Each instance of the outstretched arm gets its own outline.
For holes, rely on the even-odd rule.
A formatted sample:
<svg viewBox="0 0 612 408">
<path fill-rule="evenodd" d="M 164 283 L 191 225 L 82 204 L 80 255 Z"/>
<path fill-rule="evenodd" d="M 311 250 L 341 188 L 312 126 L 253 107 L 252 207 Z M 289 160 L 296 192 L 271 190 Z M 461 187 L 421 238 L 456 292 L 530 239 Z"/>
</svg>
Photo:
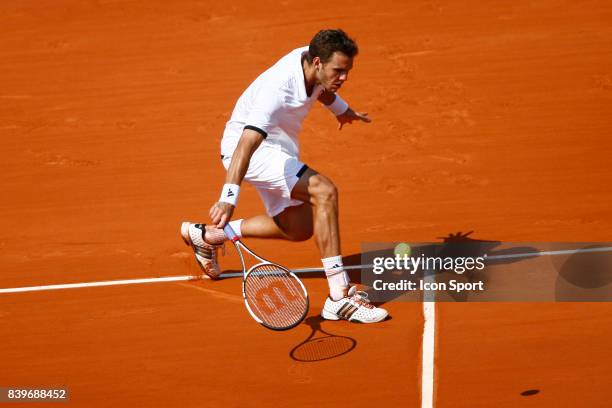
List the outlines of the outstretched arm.
<svg viewBox="0 0 612 408">
<path fill-rule="evenodd" d="M 228 185 L 240 185 L 248 169 L 251 157 L 255 151 L 260 145 L 264 138 L 262 134 L 254 130 L 248 129 L 244 129 L 238 144 L 234 152 L 230 165 L 228 169 L 225 184 Z M 227 222 L 231 220 L 235 206 L 228 202 L 222 201 L 225 197 L 221 197 L 220 201 L 214 204 L 211 208 L 209 212 L 212 222 L 219 228 L 223 228 Z M 226 194 L 226 188 L 222 191 Z M 237 194 L 237 192 L 233 192 L 230 194 Z"/>
<path fill-rule="evenodd" d="M 334 113 L 339 123 L 338 129 L 341 130 L 344 124 L 350 124 L 356 120 L 368 123 L 372 122 L 367 112 L 357 112 L 352 110 L 337 94 L 327 91 L 323 91 L 319 97 L 318 100 Z"/>
</svg>

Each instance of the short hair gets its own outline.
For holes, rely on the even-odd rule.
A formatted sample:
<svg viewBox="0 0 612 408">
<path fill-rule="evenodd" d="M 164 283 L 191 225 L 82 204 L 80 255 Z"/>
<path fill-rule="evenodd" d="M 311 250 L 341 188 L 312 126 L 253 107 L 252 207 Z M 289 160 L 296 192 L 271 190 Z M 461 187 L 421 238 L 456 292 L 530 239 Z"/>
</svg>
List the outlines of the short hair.
<svg viewBox="0 0 612 408">
<path fill-rule="evenodd" d="M 340 52 L 351 58 L 358 54 L 358 47 L 355 41 L 348 36 L 342 29 L 326 29 L 318 32 L 312 39 L 309 45 L 309 51 L 307 57 L 308 63 L 312 63 L 314 57 L 319 57 L 322 63 L 328 62 L 331 58 L 334 52 Z"/>
</svg>

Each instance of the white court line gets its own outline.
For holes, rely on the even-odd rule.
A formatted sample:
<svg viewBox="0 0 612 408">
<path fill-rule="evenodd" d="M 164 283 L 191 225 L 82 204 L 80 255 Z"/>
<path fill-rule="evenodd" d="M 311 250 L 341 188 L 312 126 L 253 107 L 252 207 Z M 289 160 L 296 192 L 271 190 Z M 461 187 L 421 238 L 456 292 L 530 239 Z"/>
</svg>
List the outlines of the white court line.
<svg viewBox="0 0 612 408">
<path fill-rule="evenodd" d="M 435 361 L 436 313 L 435 292 L 425 291 L 423 295 L 423 308 L 424 324 L 422 342 L 421 408 L 434 408 L 435 383 Z M 496 259 L 511 259 L 541 256 L 546 256 L 565 255 L 579 253 L 602 252 L 607 252 L 612 251 L 612 247 L 603 247 L 601 248 L 593 248 L 569 250 L 548 251 L 525 253 L 487 256 L 487 260 Z M 424 280 L 427 282 L 435 282 L 435 272 L 429 274 L 424 270 Z"/>
<path fill-rule="evenodd" d="M 201 277 L 195 276 L 174 276 L 172 277 L 144 278 L 142 279 L 118 280 L 106 281 L 101 281 L 82 283 L 60 284 L 39 286 L 35 286 L 11 288 L 0 289 L 0 293 L 12 293 L 27 292 L 66 289 L 109 286 L 122 285 L 150 283 L 184 281 L 201 279 Z"/>
<path fill-rule="evenodd" d="M 435 368 L 436 307 L 434 292 L 424 292 L 423 307 L 424 324 L 422 342 L 421 408 L 434 408 Z M 104 281 L 39 286 L 21 287 L 0 289 L 0 293 L 12 293 L 80 288 L 149 283 L 185 281 L 202 279 L 200 276 L 175 276 L 171 277 L 163 277 L 139 279 Z M 511 259 L 541 256 L 568 255 L 568 254 L 612 251 L 612 247 L 603 247 L 601 248 L 593 248 L 569 250 L 549 251 L 488 256 L 486 260 L 497 259 Z M 295 273 L 301 274 L 310 273 L 322 273 L 324 268 L 303 268 L 291 270 Z M 346 271 L 374 267 L 370 264 L 345 266 Z M 424 273 L 425 281 L 435 281 L 435 273 Z M 222 274 L 222 277 L 242 277 L 242 272 Z"/>
<path fill-rule="evenodd" d="M 422 340 L 422 371 L 421 380 L 422 384 L 421 391 L 421 408 L 433 408 L 434 386 L 434 380 L 435 372 L 434 368 L 435 360 L 435 347 L 436 325 L 435 321 L 436 317 L 436 305 L 435 301 L 423 301 L 424 326 Z"/>
<path fill-rule="evenodd" d="M 427 290 L 423 292 L 423 304 L 422 306 L 424 321 L 422 341 L 422 352 L 421 397 L 421 408 L 433 408 L 434 401 L 435 373 L 435 347 L 436 325 L 436 314 L 435 291 L 429 291 Z M 424 281 L 427 283 L 433 283 L 437 280 L 435 273 L 424 273 Z"/>
<path fill-rule="evenodd" d="M 51 290 L 70 289 L 93 287 L 113 286 L 122 285 L 150 283 L 171 282 L 180 281 L 201 280 L 202 276 L 172 276 L 170 277 L 163 277 L 121 280 L 99 281 L 81 283 L 59 284 L 39 286 L 32 286 L 0 289 L 0 294 L 5 293 L 15 293 L 41 291 Z M 291 270 L 292 272 L 300 274 L 309 273 L 324 272 L 324 268 L 304 268 Z M 222 278 L 239 277 L 243 276 L 242 272 L 226 273 L 221 275 Z M 371 265 L 357 265 L 353 266 L 345 266 L 346 270 L 360 269 L 373 266 Z"/>
<path fill-rule="evenodd" d="M 99 281 L 80 283 L 61 284 L 38 286 L 8 288 L 0 289 L 0 294 L 5 293 L 15 293 L 52 290 L 110 286 L 136 284 L 166 282 L 196 280 L 201 279 L 201 276 L 172 276 L 170 277 L 161 277 L 125 280 Z M 529 257 L 551 255 L 562 255 L 579 253 L 598 252 L 605 252 L 612 251 L 612 247 L 603 247 L 601 248 L 593 248 L 569 250 L 551 251 L 488 256 L 487 259 L 508 259 Z M 323 268 L 298 268 L 291 271 L 298 274 L 315 273 L 320 273 L 324 272 Z M 368 268 L 372 268 L 373 264 L 364 264 L 360 265 L 352 265 L 343 267 L 346 270 L 352 270 Z M 224 278 L 237 277 L 243 276 L 242 272 L 226 273 L 220 276 Z"/>
</svg>

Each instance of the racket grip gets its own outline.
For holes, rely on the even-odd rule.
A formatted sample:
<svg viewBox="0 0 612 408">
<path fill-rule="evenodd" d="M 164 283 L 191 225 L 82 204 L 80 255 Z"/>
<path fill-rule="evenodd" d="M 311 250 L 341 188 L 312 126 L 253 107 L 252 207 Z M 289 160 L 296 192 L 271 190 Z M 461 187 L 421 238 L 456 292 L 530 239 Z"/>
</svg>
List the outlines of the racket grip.
<svg viewBox="0 0 612 408">
<path fill-rule="evenodd" d="M 225 234 L 230 241 L 235 242 L 239 240 L 239 238 L 233 229 L 228 223 L 227 222 L 223 229 Z"/>
</svg>

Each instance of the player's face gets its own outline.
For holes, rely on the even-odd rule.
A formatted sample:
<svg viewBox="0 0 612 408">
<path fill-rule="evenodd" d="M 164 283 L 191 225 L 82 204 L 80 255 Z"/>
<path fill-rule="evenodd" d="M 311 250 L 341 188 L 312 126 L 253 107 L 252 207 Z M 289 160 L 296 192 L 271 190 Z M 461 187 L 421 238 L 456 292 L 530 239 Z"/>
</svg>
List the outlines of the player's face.
<svg viewBox="0 0 612 408">
<path fill-rule="evenodd" d="M 339 52 L 334 52 L 329 60 L 324 63 L 319 62 L 317 69 L 317 76 L 320 84 L 329 92 L 336 92 L 348 78 L 348 74 L 353 65 L 353 58 L 349 57 L 343 53 Z"/>
</svg>

